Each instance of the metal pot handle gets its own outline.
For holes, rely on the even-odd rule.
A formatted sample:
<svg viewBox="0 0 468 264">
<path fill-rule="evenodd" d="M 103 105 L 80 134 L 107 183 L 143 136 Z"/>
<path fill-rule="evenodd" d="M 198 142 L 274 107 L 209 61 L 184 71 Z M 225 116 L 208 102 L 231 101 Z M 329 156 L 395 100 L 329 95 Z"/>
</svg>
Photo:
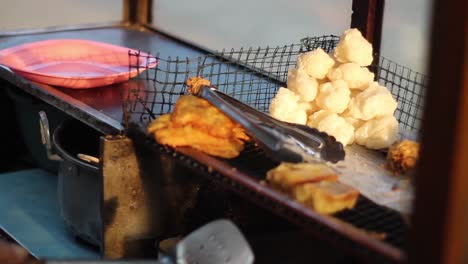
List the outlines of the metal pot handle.
<svg viewBox="0 0 468 264">
<path fill-rule="evenodd" d="M 46 150 L 46 153 L 49 160 L 60 161 L 64 160 L 60 157 L 60 156 L 55 153 L 52 147 L 50 136 L 50 132 L 48 119 L 46 113 L 43 111 L 39 111 L 40 130 L 41 136 L 41 140 Z"/>
</svg>

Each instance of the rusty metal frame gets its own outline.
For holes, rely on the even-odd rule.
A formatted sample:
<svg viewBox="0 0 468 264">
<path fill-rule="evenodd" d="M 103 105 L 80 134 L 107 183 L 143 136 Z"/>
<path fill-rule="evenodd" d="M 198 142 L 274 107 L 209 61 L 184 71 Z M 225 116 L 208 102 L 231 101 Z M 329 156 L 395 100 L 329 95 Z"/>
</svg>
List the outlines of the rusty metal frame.
<svg viewBox="0 0 468 264">
<path fill-rule="evenodd" d="M 194 172 L 177 165 L 175 160 L 155 152 L 145 146 L 134 144 L 130 138 L 120 135 L 101 138 L 101 165 L 102 185 L 101 214 L 103 223 L 102 234 L 102 253 L 105 258 L 117 259 L 126 258 L 157 257 L 157 244 L 159 240 L 179 235 L 184 232 L 186 212 L 193 206 L 199 187 L 199 180 L 194 176 Z"/>
<path fill-rule="evenodd" d="M 156 256 L 154 239 L 162 233 L 161 217 L 161 206 L 157 205 L 159 193 L 154 178 L 156 177 L 143 178 L 133 143 L 128 138 L 120 136 L 101 138 L 101 149 L 102 201 L 101 212 L 103 224 L 102 236 L 103 238 L 102 245 L 104 257 L 113 259 L 139 257 L 143 256 L 149 252 L 155 252 Z"/>
</svg>

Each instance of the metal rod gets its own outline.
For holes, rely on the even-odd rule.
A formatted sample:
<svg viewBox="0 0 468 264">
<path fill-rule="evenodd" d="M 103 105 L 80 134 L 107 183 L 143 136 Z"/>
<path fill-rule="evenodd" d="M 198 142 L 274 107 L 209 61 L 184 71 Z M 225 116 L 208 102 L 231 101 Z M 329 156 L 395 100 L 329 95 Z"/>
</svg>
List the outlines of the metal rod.
<svg viewBox="0 0 468 264">
<path fill-rule="evenodd" d="M 352 5 L 351 28 L 358 28 L 366 39 L 371 42 L 373 46 L 374 54 L 380 54 L 383 18 L 384 12 L 385 0 L 353 0 Z"/>
</svg>

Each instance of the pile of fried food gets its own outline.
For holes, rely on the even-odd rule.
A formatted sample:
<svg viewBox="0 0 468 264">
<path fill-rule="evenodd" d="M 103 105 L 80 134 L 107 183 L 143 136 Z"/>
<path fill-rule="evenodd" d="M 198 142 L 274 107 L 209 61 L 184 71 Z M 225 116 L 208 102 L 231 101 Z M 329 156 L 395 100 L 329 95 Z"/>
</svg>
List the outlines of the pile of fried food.
<svg viewBox="0 0 468 264">
<path fill-rule="evenodd" d="M 332 169 L 325 164 L 317 163 L 281 163 L 279 166 L 267 172 L 267 183 L 275 189 L 291 197 L 298 202 L 319 213 L 327 215 L 335 213 L 345 209 L 353 209 L 359 196 L 359 192 L 355 189 L 338 181 L 338 176 Z"/>
<path fill-rule="evenodd" d="M 397 102 L 387 88 L 374 81 L 374 75 L 367 67 L 372 63 L 373 57 L 372 45 L 367 41 L 357 29 L 349 29 L 343 33 L 334 52 L 329 54 L 319 48 L 299 55 L 294 69 L 288 71 L 287 88 L 280 88 L 272 101 L 269 109 L 272 116 L 282 121 L 307 125 L 333 136 L 345 146 L 351 144 L 356 143 L 371 149 L 382 149 L 387 148 L 398 139 L 398 122 L 393 115 L 397 107 Z"/>
<path fill-rule="evenodd" d="M 184 95 L 179 98 L 175 105 L 174 111 L 170 114 L 164 114 L 150 123 L 147 129 L 148 133 L 154 136 L 158 143 L 175 147 L 184 147 L 188 146 L 211 155 L 224 158 L 232 158 L 237 157 L 244 148 L 244 144 L 249 138 L 242 127 L 236 123 L 207 101 L 192 95 Z M 209 83 L 199 81 L 204 79 L 194 77 L 197 79 L 190 78 L 187 82 L 191 89 L 200 84 L 209 85 Z"/>
</svg>

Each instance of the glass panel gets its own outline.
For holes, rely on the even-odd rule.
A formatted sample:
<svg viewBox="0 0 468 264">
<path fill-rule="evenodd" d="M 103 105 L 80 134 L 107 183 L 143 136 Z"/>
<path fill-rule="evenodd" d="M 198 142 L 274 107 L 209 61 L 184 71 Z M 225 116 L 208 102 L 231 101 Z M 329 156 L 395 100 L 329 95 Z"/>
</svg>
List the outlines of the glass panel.
<svg viewBox="0 0 468 264">
<path fill-rule="evenodd" d="M 383 29 L 382 45 L 381 49 L 382 55 L 392 60 L 419 72 L 426 73 L 426 65 L 430 30 L 431 6 L 432 1 L 428 0 L 398 1 L 388 0 L 386 2 Z"/>
<path fill-rule="evenodd" d="M 226 48 L 232 48 L 264 46 L 268 45 L 272 46 L 296 43 L 300 39 L 307 36 L 317 36 L 327 34 L 334 34 L 339 35 L 350 26 L 352 1 L 334 0 L 330 1 L 312 0 L 273 0 L 258 0 L 254 1 L 246 0 L 230 1 L 208 0 L 156 0 L 154 6 L 154 23 L 156 27 L 182 38 L 215 50 Z M 382 55 L 390 59 L 419 72 L 425 72 L 426 54 L 429 28 L 430 0 L 401 1 L 387 0 L 385 8 L 382 47 Z"/>
<path fill-rule="evenodd" d="M 7 30 L 30 29 L 41 28 L 55 26 L 64 26 L 80 24 L 100 23 L 116 21 L 121 21 L 122 17 L 122 0 L 101 0 L 97 1 L 93 0 L 43 0 L 39 1 L 25 0 L 15 0 L 13 1 L 2 1 L 0 9 L 0 30 Z"/>
<path fill-rule="evenodd" d="M 328 1 L 314 0 L 258 0 L 254 1 L 248 0 L 227 1 L 211 0 L 157 0 L 154 4 L 154 18 L 156 27 L 188 40 L 195 42 L 211 49 L 234 48 L 271 45 L 272 46 L 296 43 L 303 37 L 330 34 L 339 34 L 350 26 L 351 10 L 351 1 L 335 0 Z"/>
</svg>

